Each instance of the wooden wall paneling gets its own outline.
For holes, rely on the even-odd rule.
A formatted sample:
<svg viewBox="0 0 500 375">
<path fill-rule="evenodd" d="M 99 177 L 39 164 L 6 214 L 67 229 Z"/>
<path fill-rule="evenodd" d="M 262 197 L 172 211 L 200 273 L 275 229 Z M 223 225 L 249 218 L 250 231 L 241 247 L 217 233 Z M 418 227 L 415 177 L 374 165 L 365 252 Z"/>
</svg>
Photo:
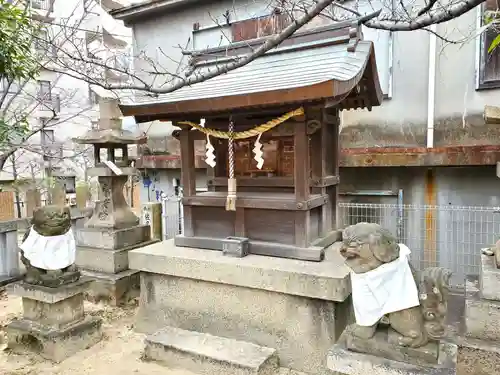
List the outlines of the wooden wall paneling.
<svg viewBox="0 0 500 375">
<path fill-rule="evenodd" d="M 245 209 L 243 208 L 237 208 L 237 209 L 235 213 L 234 230 L 235 236 L 240 237 L 246 237 L 245 218 Z"/>
<path fill-rule="evenodd" d="M 213 143 L 215 150 L 216 160 L 215 173 L 215 177 L 222 177 L 228 179 L 227 161 L 228 163 L 228 141 L 224 139 L 217 139 L 217 141 Z"/>
</svg>

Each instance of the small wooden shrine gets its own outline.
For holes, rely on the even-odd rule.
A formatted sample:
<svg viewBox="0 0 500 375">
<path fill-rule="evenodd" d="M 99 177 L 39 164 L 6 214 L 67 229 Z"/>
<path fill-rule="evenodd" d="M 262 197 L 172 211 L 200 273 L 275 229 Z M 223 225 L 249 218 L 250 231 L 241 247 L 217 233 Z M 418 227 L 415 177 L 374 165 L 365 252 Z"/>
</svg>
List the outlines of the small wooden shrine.
<svg viewBox="0 0 500 375">
<path fill-rule="evenodd" d="M 155 120 L 171 121 L 182 130 L 176 132 L 181 144 L 184 221 L 184 234 L 174 239 L 177 246 L 222 250 L 227 239 L 236 238 L 242 240 L 250 253 L 264 255 L 315 261 L 322 261 L 326 247 L 336 240 L 335 230 L 339 175 L 339 110 L 366 108 L 381 105 L 382 95 L 377 74 L 373 42 L 363 41 L 359 26 L 343 24 L 297 33 L 275 49 L 245 66 L 215 78 L 158 97 L 155 102 L 140 102 L 120 107 L 125 116 L 135 116 L 137 123 Z M 216 49 L 192 55 L 192 65 L 201 71 L 212 68 L 216 60 L 219 65 L 221 53 L 236 56 L 250 52 L 248 42 L 233 45 L 229 51 Z M 208 192 L 197 193 L 195 187 L 194 144 L 195 140 L 207 140 Z"/>
</svg>

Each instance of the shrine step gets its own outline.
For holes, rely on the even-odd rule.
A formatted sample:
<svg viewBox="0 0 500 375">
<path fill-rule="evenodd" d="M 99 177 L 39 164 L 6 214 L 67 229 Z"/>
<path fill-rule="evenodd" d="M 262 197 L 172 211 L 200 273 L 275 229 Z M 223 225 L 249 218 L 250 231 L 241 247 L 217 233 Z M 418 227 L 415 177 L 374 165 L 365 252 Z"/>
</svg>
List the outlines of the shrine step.
<svg viewBox="0 0 500 375">
<path fill-rule="evenodd" d="M 204 375 L 269 375 L 278 373 L 278 357 L 275 349 L 260 346 L 250 343 L 171 327 L 167 327 L 147 337 L 144 355 L 144 360 L 151 360 L 172 368 L 180 368 Z"/>
</svg>

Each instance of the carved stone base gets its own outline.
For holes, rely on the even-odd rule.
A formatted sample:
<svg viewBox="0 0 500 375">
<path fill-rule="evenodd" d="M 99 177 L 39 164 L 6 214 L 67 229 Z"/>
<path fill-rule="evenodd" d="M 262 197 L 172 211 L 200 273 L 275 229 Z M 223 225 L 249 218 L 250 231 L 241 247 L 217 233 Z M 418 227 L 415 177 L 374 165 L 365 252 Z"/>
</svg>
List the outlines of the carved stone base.
<svg viewBox="0 0 500 375">
<path fill-rule="evenodd" d="M 428 344 L 420 348 L 402 348 L 394 343 L 396 333 L 380 331 L 372 338 L 368 340 L 353 338 L 347 329 L 328 353 L 327 364 L 329 369 L 347 375 L 383 374 L 394 375 L 456 375 L 457 345 L 444 342 Z"/>
<path fill-rule="evenodd" d="M 29 269 L 26 274 L 24 280 L 27 284 L 39 285 L 51 288 L 57 288 L 69 284 L 73 283 L 78 281 L 80 277 L 80 271 L 77 270 L 73 271 L 61 272 L 59 273 L 52 271 L 41 273 L 34 269 Z"/>
<path fill-rule="evenodd" d="M 93 215 L 86 224 L 87 227 L 113 229 L 134 227 L 139 223 L 139 219 L 132 211 L 128 205 L 123 194 L 124 186 L 128 179 L 128 174 L 118 175 L 114 175 L 112 171 L 107 168 L 102 169 L 98 167 L 92 170 L 92 175 L 98 175 L 99 182 L 102 193 L 99 200 L 96 204 L 95 210 Z M 131 172 L 130 168 L 126 168 L 121 172 Z"/>
</svg>

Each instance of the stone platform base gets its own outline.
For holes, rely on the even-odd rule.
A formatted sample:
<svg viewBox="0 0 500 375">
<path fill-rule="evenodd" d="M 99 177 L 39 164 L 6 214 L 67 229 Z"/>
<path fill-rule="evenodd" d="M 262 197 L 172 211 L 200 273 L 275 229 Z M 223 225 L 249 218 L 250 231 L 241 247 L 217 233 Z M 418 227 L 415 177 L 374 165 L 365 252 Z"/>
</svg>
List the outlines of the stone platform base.
<svg viewBox="0 0 500 375">
<path fill-rule="evenodd" d="M 314 374 L 325 373 L 327 353 L 351 319 L 350 308 L 348 271 L 337 249 L 326 250 L 332 253 L 322 263 L 269 257 L 250 254 L 243 258 L 226 257 L 221 252 L 175 246 L 173 241 L 169 240 L 128 252 L 130 267 L 141 271 L 141 282 L 139 306 L 135 327 L 141 333 L 152 334 L 167 327 L 172 327 L 254 344 L 263 347 L 276 349 L 282 366 L 295 370 Z"/>
<path fill-rule="evenodd" d="M 500 345 L 493 343 L 487 343 L 483 341 L 465 338 L 458 341 L 459 346 L 458 357 L 458 375 L 487 375 L 500 374 Z"/>
<path fill-rule="evenodd" d="M 60 362 L 70 356 L 80 351 L 88 348 L 99 342 L 102 338 L 101 327 L 101 319 L 94 317 L 89 317 L 72 325 L 59 330 L 55 329 L 46 330 L 32 321 L 22 319 L 13 321 L 6 327 L 6 331 L 8 339 L 8 347 L 15 352 L 23 352 L 27 349 L 39 353 L 42 357 L 56 362 Z"/>
<path fill-rule="evenodd" d="M 277 373 L 278 367 L 278 357 L 275 349 L 263 347 L 249 343 L 171 327 L 167 327 L 147 337 L 145 343 L 144 359 L 158 362 L 172 368 L 182 368 L 201 375 L 273 375 Z"/>
<path fill-rule="evenodd" d="M 349 350 L 347 342 L 348 333 L 344 333 L 339 340 L 331 349 L 328 354 L 327 361 L 328 368 L 332 371 L 347 375 L 456 375 L 457 347 L 455 344 L 440 342 L 438 359 L 436 364 L 420 365 L 395 360 L 369 354 L 360 353 Z M 409 358 L 404 353 L 397 354 Z M 416 350 L 423 350 L 421 348 Z"/>
<path fill-rule="evenodd" d="M 131 300 L 139 296 L 139 271 L 132 270 L 128 270 L 113 274 L 112 274 L 82 270 L 82 274 L 92 279 L 93 281 L 86 293 L 86 299 L 94 303 L 103 302 L 107 303 L 112 306 L 117 306 L 126 304 Z"/>
</svg>

